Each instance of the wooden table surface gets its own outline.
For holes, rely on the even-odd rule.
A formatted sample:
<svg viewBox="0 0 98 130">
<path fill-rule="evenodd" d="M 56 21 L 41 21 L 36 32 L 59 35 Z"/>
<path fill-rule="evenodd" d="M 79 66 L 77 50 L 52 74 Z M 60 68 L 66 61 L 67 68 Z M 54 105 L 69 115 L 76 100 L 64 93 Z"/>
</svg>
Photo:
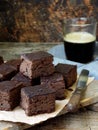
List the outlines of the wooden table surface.
<svg viewBox="0 0 98 130">
<path fill-rule="evenodd" d="M 83 108 L 76 113 L 70 114 L 72 113 L 68 113 L 58 117 L 51 119 L 33 127 L 28 129 L 29 130 L 98 130 L 98 112 L 95 112 L 87 109 L 87 108 Z M 11 59 L 15 57 L 18 57 L 21 53 L 34 51 L 37 50 L 43 50 L 47 51 L 52 47 L 56 45 L 56 43 L 38 43 L 0 43 L 0 55 L 3 55 L 5 60 Z M 23 130 L 25 128 L 24 123 L 21 127 L 20 124 L 16 123 L 7 122 L 1 121 L 0 124 L 0 130 Z"/>
<path fill-rule="evenodd" d="M 68 113 L 68 114 L 63 115 L 59 117 L 57 117 L 53 119 L 47 121 L 39 125 L 35 126 L 30 129 L 27 130 L 34 130 L 32 129 L 37 130 L 98 130 L 98 112 L 89 111 L 85 109 L 83 110 L 73 114 Z"/>
</svg>

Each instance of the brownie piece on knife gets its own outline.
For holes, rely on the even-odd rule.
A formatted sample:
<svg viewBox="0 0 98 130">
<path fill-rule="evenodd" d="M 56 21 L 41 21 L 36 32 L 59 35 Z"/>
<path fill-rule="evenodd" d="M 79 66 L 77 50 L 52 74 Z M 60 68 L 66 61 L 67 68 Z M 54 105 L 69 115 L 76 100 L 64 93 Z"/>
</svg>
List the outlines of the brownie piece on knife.
<svg viewBox="0 0 98 130">
<path fill-rule="evenodd" d="M 56 72 L 58 72 L 62 74 L 64 76 L 65 84 L 67 88 L 73 85 L 74 81 L 75 82 L 77 78 L 77 66 L 76 65 L 72 65 L 59 63 L 60 64 L 57 64 L 55 68 Z"/>
<path fill-rule="evenodd" d="M 39 52 L 35 52 L 21 55 L 22 62 L 20 66 L 20 72 L 24 75 L 30 78 L 31 79 L 36 78 L 41 76 L 45 76 L 49 75 L 53 73 L 55 69 L 53 63 L 52 64 L 53 60 L 53 56 L 50 54 L 46 52 L 42 51 L 37 51 Z"/>
<path fill-rule="evenodd" d="M 14 81 L 4 81 L 0 82 L 0 110 L 4 110 L 9 111 L 13 110 L 15 107 L 19 105 L 20 101 L 20 91 L 23 86 L 22 83 L 21 83 Z"/>
<path fill-rule="evenodd" d="M 43 113 L 49 113 L 54 111 L 55 109 L 55 94 L 53 90 L 48 87 L 41 85 L 35 85 L 37 86 L 33 86 L 22 88 L 21 91 L 21 103 L 20 103 L 22 108 L 24 109 L 26 114 L 29 116 L 35 115 Z"/>
<path fill-rule="evenodd" d="M 53 73 L 52 75 L 46 76 L 40 78 L 41 82 L 41 84 L 44 84 L 55 91 L 56 97 L 56 99 L 64 99 L 66 97 L 65 94 L 65 84 L 64 79 L 62 74 L 58 73 Z"/>
</svg>

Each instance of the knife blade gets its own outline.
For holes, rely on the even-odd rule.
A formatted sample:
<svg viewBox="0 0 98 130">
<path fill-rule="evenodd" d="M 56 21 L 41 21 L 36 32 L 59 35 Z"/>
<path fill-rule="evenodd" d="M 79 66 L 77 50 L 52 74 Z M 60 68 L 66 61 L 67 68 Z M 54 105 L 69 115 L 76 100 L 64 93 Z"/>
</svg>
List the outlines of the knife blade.
<svg viewBox="0 0 98 130">
<path fill-rule="evenodd" d="M 66 110 L 69 112 L 76 112 L 78 109 L 80 105 L 80 100 L 83 93 L 86 89 L 87 88 L 87 84 L 86 86 L 87 82 L 89 73 L 89 71 L 85 69 L 83 69 L 80 74 L 76 85 L 76 88 L 71 97 L 67 105 L 66 106 Z"/>
</svg>

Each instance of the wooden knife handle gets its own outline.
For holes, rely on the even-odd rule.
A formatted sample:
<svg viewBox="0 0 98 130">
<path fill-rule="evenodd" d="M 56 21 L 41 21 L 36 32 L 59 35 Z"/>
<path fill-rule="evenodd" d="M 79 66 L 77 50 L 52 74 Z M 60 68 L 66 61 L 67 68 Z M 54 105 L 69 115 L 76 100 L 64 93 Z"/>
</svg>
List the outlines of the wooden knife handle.
<svg viewBox="0 0 98 130">
<path fill-rule="evenodd" d="M 67 111 L 70 112 L 76 112 L 78 110 L 80 103 L 81 96 L 81 92 L 79 91 L 75 91 L 72 96 L 70 100 L 66 106 Z"/>
</svg>

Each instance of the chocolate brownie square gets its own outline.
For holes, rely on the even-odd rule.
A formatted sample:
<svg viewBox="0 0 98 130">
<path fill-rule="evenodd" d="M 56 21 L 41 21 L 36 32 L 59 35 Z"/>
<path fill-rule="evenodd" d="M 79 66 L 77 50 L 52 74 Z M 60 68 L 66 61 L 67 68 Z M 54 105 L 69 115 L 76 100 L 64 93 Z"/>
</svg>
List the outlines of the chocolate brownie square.
<svg viewBox="0 0 98 130">
<path fill-rule="evenodd" d="M 19 105 L 20 101 L 20 91 L 23 86 L 22 83 L 21 83 L 14 81 L 4 81 L 0 82 L 0 110 L 4 110 L 8 111 L 12 110 L 17 106 Z"/>
<path fill-rule="evenodd" d="M 21 59 L 12 59 L 8 61 L 7 60 L 6 64 L 11 65 L 16 68 L 17 71 L 19 71 L 20 65 L 22 61 Z"/>
<path fill-rule="evenodd" d="M 45 76 L 49 75 L 53 73 L 55 69 L 53 63 L 52 64 L 53 60 L 53 56 L 50 54 L 46 52 L 42 51 L 37 51 L 39 52 L 35 52 L 21 55 L 22 62 L 20 66 L 20 72 L 24 75 L 30 78 L 31 79 L 36 78 L 41 76 Z"/>
<path fill-rule="evenodd" d="M 53 73 L 52 75 L 46 76 L 40 78 L 41 80 L 41 84 L 45 84 L 46 85 L 55 91 L 56 97 L 56 99 L 64 99 L 65 97 L 65 84 L 64 79 L 62 74 L 58 73 Z"/>
<path fill-rule="evenodd" d="M 3 62 L 4 63 L 3 57 L 1 55 L 0 57 L 0 66 Z"/>
<path fill-rule="evenodd" d="M 58 72 L 62 74 L 63 74 L 65 82 L 66 88 L 67 88 L 73 85 L 74 81 L 75 82 L 77 78 L 77 66 L 76 65 L 72 65 L 59 63 L 60 64 L 57 64 L 55 68 L 56 72 Z"/>
<path fill-rule="evenodd" d="M 10 80 L 20 82 L 24 85 L 23 86 L 27 87 L 25 86 L 32 86 L 32 80 L 25 76 L 19 72 L 20 73 L 18 73 Z"/>
<path fill-rule="evenodd" d="M 37 86 L 33 86 L 22 88 L 21 91 L 21 103 L 20 103 L 22 108 L 24 109 L 26 114 L 29 116 L 35 115 L 43 113 L 49 113 L 54 111 L 55 109 L 55 94 L 53 90 L 48 87 L 41 85 L 35 85 Z"/>
<path fill-rule="evenodd" d="M 0 65 L 0 81 L 7 80 L 9 80 L 16 74 L 17 70 L 16 71 L 15 67 L 12 66 L 5 63 L 4 63 Z"/>
</svg>

